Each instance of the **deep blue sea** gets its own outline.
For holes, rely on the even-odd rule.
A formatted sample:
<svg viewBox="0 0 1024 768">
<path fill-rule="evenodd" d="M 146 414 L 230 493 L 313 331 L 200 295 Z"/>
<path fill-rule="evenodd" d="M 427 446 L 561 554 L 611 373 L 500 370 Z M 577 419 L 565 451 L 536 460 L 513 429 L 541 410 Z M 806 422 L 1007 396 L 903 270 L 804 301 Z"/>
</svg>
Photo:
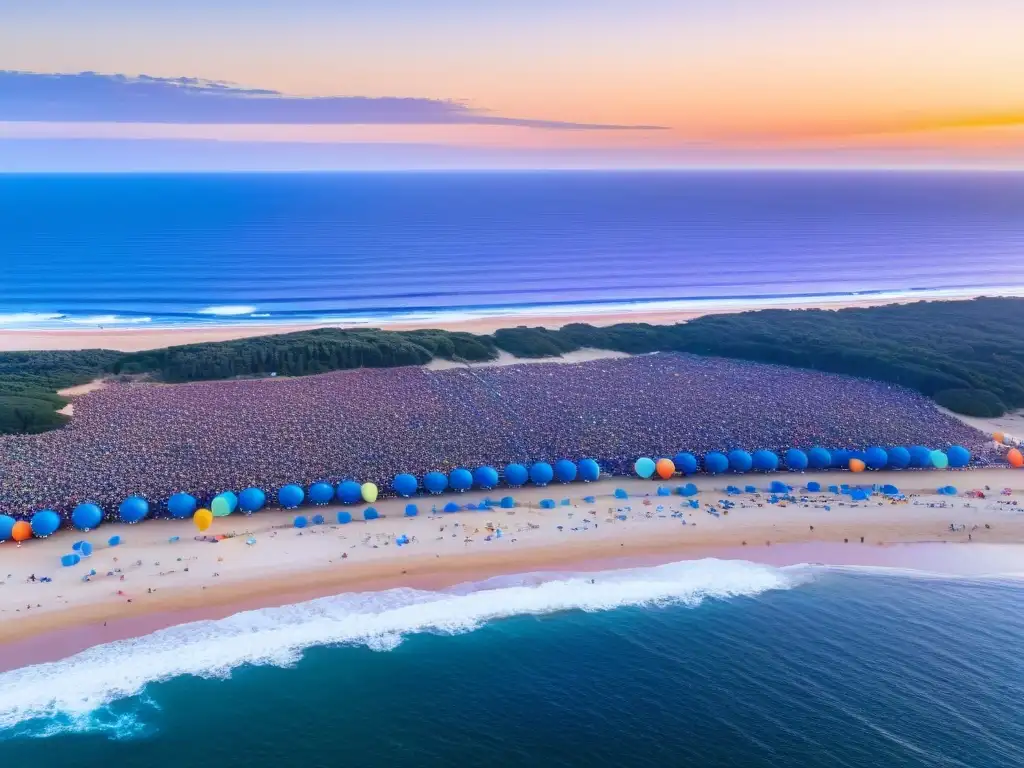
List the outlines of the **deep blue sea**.
<svg viewBox="0 0 1024 768">
<path fill-rule="evenodd" d="M 369 765 L 406 766 L 729 766 L 787 768 L 921 767 L 1019 768 L 1024 762 L 1024 582 L 1010 578 L 954 578 L 891 570 L 802 566 L 779 568 L 735 561 L 708 560 L 598 574 L 542 580 L 511 577 L 445 593 L 406 590 L 333 598 L 183 626 L 133 641 L 101 646 L 71 660 L 0 674 L 0 752 L 5 768 L 56 766 L 246 767 Z"/>
<path fill-rule="evenodd" d="M 616 311 L 639 304 L 658 309 L 851 294 L 936 295 L 1024 290 L 1024 173 L 499 173 L 0 176 L 0 327 L 67 327 L 340 321 L 372 323 L 397 314 L 417 320 L 479 314 L 523 314 Z"/>
</svg>

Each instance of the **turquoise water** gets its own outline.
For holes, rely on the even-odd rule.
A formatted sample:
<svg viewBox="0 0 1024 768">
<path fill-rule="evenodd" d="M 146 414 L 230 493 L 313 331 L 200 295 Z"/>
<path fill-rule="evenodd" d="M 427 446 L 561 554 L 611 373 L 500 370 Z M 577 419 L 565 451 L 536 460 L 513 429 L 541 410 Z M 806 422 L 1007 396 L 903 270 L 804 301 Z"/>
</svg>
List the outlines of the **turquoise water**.
<svg viewBox="0 0 1024 768">
<path fill-rule="evenodd" d="M 399 592 L 334 599 L 179 628 L 171 634 L 98 649 L 74 662 L 0 674 L 0 749 L 4 766 L 173 766 L 390 765 L 394 766 L 673 765 L 828 768 L 863 766 L 971 766 L 997 768 L 1024 765 L 1024 659 L 1024 584 L 1015 580 L 954 578 L 875 569 L 759 566 L 733 561 L 704 561 L 616 572 L 536 584 L 538 578 L 491 582 L 451 594 Z"/>
<path fill-rule="evenodd" d="M 611 311 L 636 304 L 694 309 L 709 302 L 744 305 L 790 298 L 860 294 L 937 296 L 1024 289 L 1024 174 L 774 173 L 429 173 L 425 174 L 336 174 L 109 176 L 0 176 L 0 327 L 171 326 L 234 323 L 277 323 L 340 320 L 371 323 L 396 315 L 419 319 L 546 312 Z"/>
</svg>

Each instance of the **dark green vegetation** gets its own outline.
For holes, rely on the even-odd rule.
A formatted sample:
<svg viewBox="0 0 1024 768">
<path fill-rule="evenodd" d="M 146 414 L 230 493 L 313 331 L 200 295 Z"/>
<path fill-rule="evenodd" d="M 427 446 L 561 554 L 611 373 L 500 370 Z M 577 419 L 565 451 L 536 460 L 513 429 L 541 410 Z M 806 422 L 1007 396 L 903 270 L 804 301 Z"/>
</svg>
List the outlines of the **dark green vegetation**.
<svg viewBox="0 0 1024 768">
<path fill-rule="evenodd" d="M 105 374 L 122 357 L 121 353 L 105 350 L 84 350 L 71 352 L 59 351 L 0 353 L 0 433 L 36 433 L 59 427 L 67 421 L 66 417 L 56 412 L 68 402 L 56 394 L 57 390 L 85 383 Z"/>
<path fill-rule="evenodd" d="M 174 382 L 276 374 L 294 376 L 363 367 L 390 367 L 425 363 L 435 357 L 468 361 L 494 360 L 500 349 L 521 358 L 553 357 L 585 347 L 633 353 L 675 351 L 788 365 L 891 382 L 919 391 L 954 411 L 975 416 L 995 416 L 1024 406 L 1024 299 L 989 298 L 969 301 L 931 302 L 838 310 L 772 310 L 708 316 L 678 325 L 622 324 L 604 327 L 573 323 L 558 330 L 522 327 L 498 330 L 493 336 L 435 330 L 401 332 L 325 329 L 215 343 L 194 344 L 129 354 L 104 351 L 20 353 L 0 353 L 0 432 L 35 432 L 59 426 L 64 419 L 54 412 L 64 403 L 53 391 L 87 380 L 101 373 L 143 375 Z"/>
</svg>

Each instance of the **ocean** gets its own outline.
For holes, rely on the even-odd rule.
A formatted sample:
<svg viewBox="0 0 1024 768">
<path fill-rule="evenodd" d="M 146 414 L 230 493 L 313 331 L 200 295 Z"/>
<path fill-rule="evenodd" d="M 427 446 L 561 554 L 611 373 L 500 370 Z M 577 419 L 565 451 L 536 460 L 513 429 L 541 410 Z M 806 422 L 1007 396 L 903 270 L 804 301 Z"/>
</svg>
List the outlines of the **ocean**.
<svg viewBox="0 0 1024 768">
<path fill-rule="evenodd" d="M 0 674 L 0 753 L 5 767 L 123 765 L 268 768 L 287 765 L 490 766 L 709 766 L 851 768 L 864 766 L 1018 768 L 1024 760 L 1024 654 L 1024 583 L 1017 577 L 956 577 L 889 569 L 801 565 L 779 568 L 739 561 L 704 560 L 591 574 L 506 577 L 441 593 L 404 590 L 331 598 L 177 627 L 139 639 L 100 646 L 70 660 Z"/>
<path fill-rule="evenodd" d="M 627 308 L 676 309 L 859 297 L 949 296 L 1024 292 L 1024 174 L 767 172 L 580 173 L 451 173 L 0 176 L 0 327 L 59 328 L 346 322 L 372 324 L 390 318 L 429 322 L 477 316 L 619 312 Z"/>
</svg>

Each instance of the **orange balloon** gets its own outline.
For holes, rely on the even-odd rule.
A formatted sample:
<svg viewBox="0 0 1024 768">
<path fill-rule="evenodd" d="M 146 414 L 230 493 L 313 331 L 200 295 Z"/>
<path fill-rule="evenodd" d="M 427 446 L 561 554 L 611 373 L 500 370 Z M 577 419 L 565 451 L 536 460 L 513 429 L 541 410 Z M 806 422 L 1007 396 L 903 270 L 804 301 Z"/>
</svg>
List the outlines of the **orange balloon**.
<svg viewBox="0 0 1024 768">
<path fill-rule="evenodd" d="M 656 464 L 656 472 L 660 478 L 666 480 L 672 477 L 675 472 L 675 466 L 673 461 L 667 458 L 660 458 Z"/>
<path fill-rule="evenodd" d="M 32 532 L 31 525 L 25 521 L 17 521 L 12 529 L 11 538 L 18 543 L 29 539 L 32 537 Z"/>
<path fill-rule="evenodd" d="M 1005 440 L 1005 435 L 1001 432 L 994 432 L 993 435 L 993 439 L 998 443 L 1003 444 Z"/>
<path fill-rule="evenodd" d="M 1012 467 L 1019 468 L 1024 467 L 1024 455 L 1018 448 L 1013 448 L 1008 453 L 1007 457 L 1009 462 Z"/>
<path fill-rule="evenodd" d="M 849 469 L 854 472 L 863 472 L 866 467 L 865 462 L 859 459 L 854 458 L 849 460 Z"/>
</svg>

